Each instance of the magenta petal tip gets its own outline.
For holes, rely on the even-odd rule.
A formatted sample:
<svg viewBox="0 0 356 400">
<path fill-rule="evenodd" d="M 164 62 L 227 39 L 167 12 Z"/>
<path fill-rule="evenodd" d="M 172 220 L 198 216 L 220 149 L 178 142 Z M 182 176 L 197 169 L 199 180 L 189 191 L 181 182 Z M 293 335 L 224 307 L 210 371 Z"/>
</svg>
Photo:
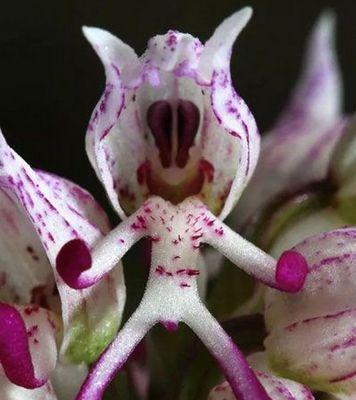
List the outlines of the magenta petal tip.
<svg viewBox="0 0 356 400">
<path fill-rule="evenodd" d="M 303 255 L 298 252 L 290 250 L 282 253 L 277 263 L 276 276 L 276 280 L 278 289 L 288 292 L 297 292 L 301 290 L 304 284 L 306 277 L 308 273 L 308 265 Z"/>
<path fill-rule="evenodd" d="M 47 380 L 45 377 L 41 378 L 36 378 L 29 348 L 27 330 L 21 315 L 16 308 L 8 304 L 0 303 L 0 362 L 4 370 L 6 375 L 10 381 L 19 386 L 29 389 L 34 389 L 44 385 Z"/>
<path fill-rule="evenodd" d="M 90 251 L 84 241 L 77 238 L 66 243 L 59 252 L 56 259 L 56 267 L 59 274 L 69 287 L 76 289 L 80 289 L 88 287 L 92 285 L 92 283 L 80 278 L 81 273 L 91 267 L 92 261 Z"/>
</svg>

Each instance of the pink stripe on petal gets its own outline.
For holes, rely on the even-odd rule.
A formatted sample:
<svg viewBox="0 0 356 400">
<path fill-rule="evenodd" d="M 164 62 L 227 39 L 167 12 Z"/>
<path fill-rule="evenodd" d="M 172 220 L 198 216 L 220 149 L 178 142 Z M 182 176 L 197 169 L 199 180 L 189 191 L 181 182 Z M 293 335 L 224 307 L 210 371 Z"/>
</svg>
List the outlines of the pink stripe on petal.
<svg viewBox="0 0 356 400">
<path fill-rule="evenodd" d="M 308 265 L 304 257 L 299 253 L 295 251 L 285 251 L 279 259 L 277 263 L 276 276 L 276 280 L 278 285 L 278 289 L 289 292 L 297 292 L 302 289 L 308 272 Z"/>
<path fill-rule="evenodd" d="M 12 306 L 4 303 L 0 303 L 0 360 L 6 375 L 10 381 L 19 386 L 30 389 L 37 388 L 45 384 L 46 378 L 37 379 L 35 376 L 34 367 L 31 359 L 31 355 L 29 349 L 28 336 L 25 324 L 19 312 Z"/>
</svg>

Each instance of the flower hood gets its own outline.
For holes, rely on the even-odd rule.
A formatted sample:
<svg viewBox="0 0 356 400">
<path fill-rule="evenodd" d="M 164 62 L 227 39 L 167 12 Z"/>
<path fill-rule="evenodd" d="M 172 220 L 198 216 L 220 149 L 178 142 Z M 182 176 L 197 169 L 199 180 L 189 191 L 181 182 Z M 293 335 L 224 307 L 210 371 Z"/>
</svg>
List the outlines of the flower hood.
<svg viewBox="0 0 356 400">
<path fill-rule="evenodd" d="M 84 33 L 99 56 L 105 68 L 106 78 L 105 90 L 92 115 L 89 125 L 86 139 L 88 156 L 114 207 L 122 219 L 138 209 L 149 196 L 158 195 L 176 204 L 193 195 L 198 195 L 211 210 L 223 218 L 230 212 L 250 178 L 256 165 L 259 149 L 259 137 L 254 119 L 242 98 L 237 94 L 232 86 L 229 63 L 233 43 L 253 13 L 250 8 L 245 8 L 225 20 L 203 46 L 199 40 L 190 35 L 170 30 L 167 34 L 155 36 L 149 40 L 147 50 L 141 57 L 137 57 L 133 49 L 111 34 L 98 28 L 84 28 Z"/>
</svg>

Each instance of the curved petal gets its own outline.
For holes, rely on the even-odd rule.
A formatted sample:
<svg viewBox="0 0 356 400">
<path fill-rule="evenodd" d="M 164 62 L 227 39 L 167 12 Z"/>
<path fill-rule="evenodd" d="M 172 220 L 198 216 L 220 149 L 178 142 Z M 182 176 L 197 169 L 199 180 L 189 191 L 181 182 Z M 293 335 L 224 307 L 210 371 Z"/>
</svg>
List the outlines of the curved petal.
<svg viewBox="0 0 356 400">
<path fill-rule="evenodd" d="M 102 182 L 113 206 L 123 220 L 125 218 L 125 214 L 119 203 L 114 181 L 109 163 L 110 154 L 106 150 L 103 141 L 116 122 L 121 113 L 125 100 L 125 93 L 122 87 L 121 76 L 121 70 L 127 65 L 135 65 L 137 57 L 132 49 L 110 33 L 100 29 L 84 27 L 83 31 L 86 37 L 96 51 L 104 66 L 106 77 L 106 85 L 105 90 L 99 102 L 94 110 L 87 130 L 86 141 L 87 154 L 96 172 L 98 177 Z"/>
<path fill-rule="evenodd" d="M 305 56 L 303 72 L 291 98 L 290 102 L 277 124 L 286 126 L 297 119 L 310 120 L 328 125 L 333 123 L 340 116 L 342 103 L 342 86 L 340 72 L 335 49 L 335 16 L 333 12 L 325 10 L 319 18 L 312 30 Z"/>
<path fill-rule="evenodd" d="M 53 316 L 46 310 L 42 309 L 37 306 L 19 306 L 15 307 L 4 303 L 0 303 L 0 361 L 5 373 L 9 380 L 19 386 L 30 389 L 41 387 L 47 381 L 49 373 L 54 369 L 57 358 L 57 350 L 55 338 L 55 334 L 59 332 L 59 326 Z"/>
<path fill-rule="evenodd" d="M 256 164 L 259 150 L 259 137 L 254 119 L 243 100 L 237 95 L 232 86 L 229 67 L 230 52 L 235 38 L 246 24 L 252 13 L 250 8 L 245 8 L 223 22 L 203 49 L 200 41 L 188 34 L 170 31 L 165 35 L 158 35 L 149 40 L 147 50 L 138 60 L 131 49 L 107 32 L 94 28 L 85 28 L 85 34 L 103 62 L 106 74 L 106 88 L 92 116 L 87 133 L 87 150 L 91 161 L 114 207 L 123 220 L 127 214 L 135 212 L 150 195 L 160 195 L 176 204 L 192 195 L 199 195 L 213 212 L 224 218 L 231 210 L 251 176 Z M 189 117 L 189 127 L 183 124 L 183 117 L 178 116 L 179 112 Z M 165 135 L 158 129 L 165 120 L 167 125 Z M 179 128 L 180 121 L 187 130 Z M 155 107 L 163 104 L 167 108 Z M 180 143 L 178 137 L 184 137 Z"/>
<path fill-rule="evenodd" d="M 263 372 L 256 371 L 256 375 L 272 400 L 313 400 L 314 398 L 312 394 L 305 386 L 287 379 L 280 378 Z M 225 382 L 213 388 L 208 397 L 208 400 L 239 400 L 234 395 L 229 384 Z"/>
<path fill-rule="evenodd" d="M 23 214 L 6 192 L 0 189 L 0 272 L 1 276 L 0 291 L 0 300 L 8 302 L 14 302 L 24 304 L 32 302 L 36 291 L 47 286 L 53 290 L 54 282 L 51 271 L 50 264 L 32 224 Z M 47 302 L 47 298 L 42 300 L 42 303 Z"/>
<path fill-rule="evenodd" d="M 29 218 L 40 240 L 53 268 L 57 254 L 64 244 L 70 240 L 80 238 L 91 246 L 103 236 L 102 228 L 107 233 L 109 227 L 101 209 L 90 195 L 77 186 L 59 178 L 42 172 L 37 173 L 8 146 L 3 136 L 0 136 L 0 187 L 14 202 L 23 214 L 23 218 Z M 54 269 L 54 274 L 62 303 L 62 313 L 64 325 L 64 340 L 62 346 L 62 352 L 66 351 L 73 340 L 81 340 L 81 346 L 76 348 L 84 354 L 87 350 L 93 356 L 94 349 L 100 352 L 107 342 L 111 340 L 120 322 L 125 298 L 125 289 L 121 267 L 117 269 L 99 284 L 88 290 L 76 291 L 69 288 L 62 280 Z M 101 337 L 104 343 L 97 344 L 89 343 L 91 330 Z"/>
<path fill-rule="evenodd" d="M 311 35 L 305 63 L 304 71 L 289 104 L 278 120 L 271 132 L 263 137 L 261 152 L 256 171 L 247 190 L 241 200 L 235 214 L 239 226 L 244 225 L 255 213 L 266 205 L 278 193 L 295 190 L 299 187 L 312 181 L 325 178 L 332 151 L 341 134 L 344 123 L 340 115 L 342 85 L 334 45 L 334 16 L 329 13 L 324 13 L 317 23 Z"/>
<path fill-rule="evenodd" d="M 213 174 L 212 183 L 208 188 L 212 192 L 202 194 L 207 202 L 217 203 L 217 207 L 209 207 L 223 219 L 228 215 L 236 203 L 245 187 L 249 181 L 256 166 L 260 145 L 260 139 L 254 118 L 244 101 L 235 91 L 232 85 L 229 68 L 214 70 L 210 92 L 210 106 L 205 108 L 204 121 L 204 131 L 202 135 L 202 156 L 213 166 Z"/>
<path fill-rule="evenodd" d="M 231 53 L 234 42 L 242 30 L 246 26 L 252 15 L 252 8 L 248 7 L 245 7 L 224 20 L 216 29 L 212 36 L 205 44 L 199 63 L 199 72 L 209 80 L 211 79 L 214 70 L 219 69 L 224 69 L 229 68 Z"/>
<path fill-rule="evenodd" d="M 272 400 L 313 400 L 314 398 L 310 390 L 299 383 L 286 379 L 280 377 L 274 376 L 267 363 L 265 353 L 261 352 L 254 353 L 247 358 L 248 362 L 255 372 L 258 379 Z M 209 395 L 208 400 L 237 400 L 234 395 L 228 382 L 223 382 L 223 383 L 213 388 Z"/>
<path fill-rule="evenodd" d="M 55 391 L 55 392 L 60 400 L 73 400 L 78 392 L 80 387 L 84 380 L 88 371 L 88 367 L 84 363 L 80 364 L 65 364 L 58 362 L 54 371 L 51 376 L 51 382 Z"/>
<path fill-rule="evenodd" d="M 348 393 L 355 391 L 356 385 L 355 365 L 356 343 L 355 329 L 356 297 L 355 285 L 356 279 L 356 258 L 355 245 L 356 231 L 353 227 L 331 231 L 314 236 L 303 241 L 293 248 L 305 256 L 309 266 L 309 272 L 304 287 L 299 294 L 291 296 L 287 294 L 281 294 L 271 290 L 267 290 L 265 310 L 265 316 L 267 329 L 270 333 L 265 342 L 266 350 L 273 368 L 284 375 L 305 383 L 314 389 Z"/>
<path fill-rule="evenodd" d="M 356 221 L 355 205 L 356 203 L 356 182 L 355 178 L 356 162 L 356 119 L 354 116 L 346 126 L 342 137 L 338 142 L 333 153 L 329 173 L 330 177 L 339 189 L 336 195 L 336 202 L 337 208 L 341 215 L 346 219 L 348 223 L 354 225 Z"/>
</svg>

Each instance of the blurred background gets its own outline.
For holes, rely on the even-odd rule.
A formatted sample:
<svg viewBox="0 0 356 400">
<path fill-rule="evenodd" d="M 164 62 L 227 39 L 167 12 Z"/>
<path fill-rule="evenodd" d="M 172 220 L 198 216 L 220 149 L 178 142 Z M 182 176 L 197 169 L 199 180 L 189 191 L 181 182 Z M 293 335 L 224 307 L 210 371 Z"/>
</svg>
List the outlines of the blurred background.
<svg viewBox="0 0 356 400">
<path fill-rule="evenodd" d="M 105 196 L 90 167 L 84 151 L 84 136 L 91 111 L 101 95 L 104 83 L 104 73 L 99 60 L 81 33 L 81 25 L 97 26 L 109 30 L 131 45 L 140 54 L 144 51 L 148 38 L 158 33 L 164 33 L 170 28 L 190 33 L 205 42 L 222 19 L 243 6 L 250 5 L 254 8 L 254 16 L 235 46 L 232 59 L 232 73 L 235 86 L 252 110 L 262 132 L 269 128 L 287 99 L 301 68 L 303 50 L 308 33 L 321 11 L 326 8 L 333 8 L 337 15 L 337 38 L 338 50 L 345 86 L 345 109 L 349 112 L 356 110 L 356 3 L 352 0 L 248 0 L 185 0 L 173 1 L 153 0 L 147 1 L 99 0 L 13 1 L 2 2 L 0 17 L 0 94 L 0 125 L 11 145 L 33 166 L 63 175 L 86 187 L 101 201 L 105 201 Z"/>
</svg>

